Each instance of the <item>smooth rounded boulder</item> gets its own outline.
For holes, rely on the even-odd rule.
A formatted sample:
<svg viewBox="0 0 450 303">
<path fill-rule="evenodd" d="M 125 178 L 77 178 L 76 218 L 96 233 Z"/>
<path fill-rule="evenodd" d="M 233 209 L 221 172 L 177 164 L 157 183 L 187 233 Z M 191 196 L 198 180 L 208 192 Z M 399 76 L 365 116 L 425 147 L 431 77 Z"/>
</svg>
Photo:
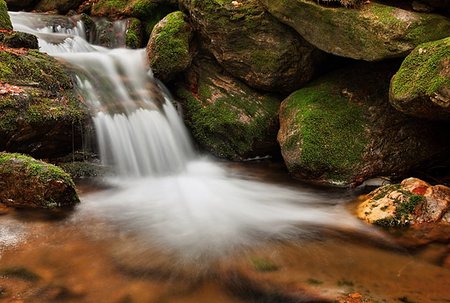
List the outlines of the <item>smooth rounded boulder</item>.
<svg viewBox="0 0 450 303">
<path fill-rule="evenodd" d="M 281 21 L 292 27 L 310 43 L 323 51 L 339 56 L 368 61 L 377 61 L 389 58 L 404 57 L 410 53 L 419 44 L 444 38 L 450 33 L 450 20 L 443 16 L 435 14 L 419 13 L 378 3 L 373 1 L 358 8 L 351 9 L 343 7 L 336 7 L 321 5 L 320 2 L 307 0 L 276 1 L 268 0 L 261 0 L 262 4 L 276 17 Z"/>
<path fill-rule="evenodd" d="M 435 119 L 450 120 L 450 37 L 444 39 L 419 45 L 404 61 L 398 71 L 392 79 L 390 89 L 390 102 L 396 109 L 406 114 L 422 118 Z"/>
<path fill-rule="evenodd" d="M 233 76 L 243 81 L 250 86 L 256 89 L 267 91 L 287 93 L 302 86 L 312 78 L 321 62 L 324 58 L 324 54 L 309 44 L 293 30 L 273 18 L 261 5 L 257 0 L 226 1 L 212 0 L 207 1 L 201 0 L 183 0 L 179 3 L 189 15 L 195 28 L 200 34 L 201 45 L 211 52 L 224 69 Z"/>
<path fill-rule="evenodd" d="M 332 73 L 295 92 L 282 102 L 280 113 L 280 129 L 278 137 L 283 157 L 290 172 L 296 178 L 315 183 L 344 186 L 356 185 L 370 178 L 380 176 L 401 176 L 414 168 L 427 167 L 432 163 L 447 161 L 450 150 L 450 135 L 447 130 L 448 124 L 414 118 L 397 111 L 389 103 L 388 89 L 391 76 L 399 66 L 394 62 L 384 62 L 382 63 L 359 63 Z"/>
<path fill-rule="evenodd" d="M 190 43 L 193 35 L 192 29 L 189 23 L 185 19 L 185 15 L 180 11 L 169 14 L 164 18 L 154 27 L 147 46 L 147 55 L 150 67 L 157 78 L 163 81 L 168 81 L 181 72 L 188 68 L 192 61 L 193 53 Z"/>
<path fill-rule="evenodd" d="M 7 207 L 22 208 L 32 208 L 53 209 L 73 206 L 80 202 L 75 190 L 75 186 L 70 176 L 61 169 L 55 166 L 32 158 L 21 154 L 11 154 L 0 152 L 0 203 Z"/>
</svg>

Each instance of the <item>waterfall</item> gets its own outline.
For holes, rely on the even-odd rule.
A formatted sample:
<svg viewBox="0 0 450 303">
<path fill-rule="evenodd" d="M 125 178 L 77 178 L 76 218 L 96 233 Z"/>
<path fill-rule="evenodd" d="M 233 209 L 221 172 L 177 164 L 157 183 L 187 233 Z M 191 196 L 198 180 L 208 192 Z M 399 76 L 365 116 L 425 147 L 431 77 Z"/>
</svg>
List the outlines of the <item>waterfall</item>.
<svg viewBox="0 0 450 303">
<path fill-rule="evenodd" d="M 144 50 L 110 49 L 90 44 L 86 39 L 83 21 L 76 21 L 61 16 L 53 17 L 46 15 L 19 13 L 11 13 L 12 22 L 15 29 L 36 35 L 39 40 L 40 50 L 70 63 L 76 70 L 77 88 L 91 110 L 96 131 L 101 160 L 106 165 L 113 167 L 116 174 L 123 177 L 132 177 L 155 176 L 180 172 L 185 169 L 186 163 L 195 155 L 186 130 L 169 97 L 152 76 L 148 69 Z M 58 25 L 53 24 L 58 21 Z"/>
<path fill-rule="evenodd" d="M 144 50 L 110 49 L 90 44 L 84 37 L 82 23 L 68 21 L 66 17 L 54 16 L 59 24 L 70 24 L 66 27 L 48 24 L 48 16 L 23 13 L 11 13 L 14 29 L 38 35 L 41 50 L 70 63 L 75 71 L 78 90 L 89 106 L 95 125 L 101 159 L 105 165 L 113 166 L 120 182 L 112 182 L 113 188 L 83 198 L 79 210 L 81 214 L 97 215 L 119 225 L 122 232 L 131 234 L 137 238 L 140 250 L 148 247 L 176 254 L 182 260 L 205 262 L 205 257 L 213 258 L 239 249 L 275 239 L 298 239 L 312 236 L 317 231 L 311 226 L 322 225 L 361 229 L 361 224 L 340 206 L 341 198 L 321 195 L 314 191 L 300 187 L 293 189 L 260 182 L 234 174 L 220 165 L 195 154 L 186 129 L 163 86 L 153 78 L 147 67 Z"/>
</svg>

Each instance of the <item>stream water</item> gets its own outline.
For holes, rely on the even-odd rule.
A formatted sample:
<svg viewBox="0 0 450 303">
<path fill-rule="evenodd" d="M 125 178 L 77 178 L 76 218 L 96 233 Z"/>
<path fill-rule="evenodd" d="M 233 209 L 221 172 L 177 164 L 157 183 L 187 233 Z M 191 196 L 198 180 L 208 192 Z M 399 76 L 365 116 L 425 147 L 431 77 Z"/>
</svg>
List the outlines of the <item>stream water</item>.
<svg viewBox="0 0 450 303">
<path fill-rule="evenodd" d="M 284 181 L 286 172 L 266 167 L 219 164 L 196 153 L 169 94 L 148 69 L 144 50 L 110 49 L 90 44 L 86 39 L 83 24 L 66 18 L 23 13 L 11 13 L 14 29 L 38 35 L 41 50 L 71 64 L 75 70 L 78 90 L 90 108 L 103 164 L 113 168 L 113 175 L 102 180 L 103 187 L 78 185 L 82 202 L 73 212 L 52 216 L 35 212 L 0 210 L 0 254 L 0 299 L 9 302 L 269 302 L 328 302 L 345 293 L 358 292 L 381 302 L 450 302 L 450 270 L 444 266 L 449 250 L 448 243 L 419 242 L 414 235 L 407 248 L 398 244 L 393 236 L 366 225 L 355 219 L 348 204 L 354 197 L 347 192 L 327 192 Z"/>
</svg>

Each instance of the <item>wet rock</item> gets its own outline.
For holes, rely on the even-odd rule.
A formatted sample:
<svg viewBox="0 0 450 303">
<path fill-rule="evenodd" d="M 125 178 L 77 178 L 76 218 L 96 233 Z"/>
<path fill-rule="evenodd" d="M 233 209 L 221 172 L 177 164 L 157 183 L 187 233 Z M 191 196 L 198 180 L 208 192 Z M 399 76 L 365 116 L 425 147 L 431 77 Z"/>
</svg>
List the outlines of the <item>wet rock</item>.
<svg viewBox="0 0 450 303">
<path fill-rule="evenodd" d="M 39 47 L 37 37 L 31 34 L 20 32 L 10 31 L 12 32 L 0 32 L 0 44 L 2 44 L 8 47 L 13 48 L 20 48 L 39 49 Z"/>
<path fill-rule="evenodd" d="M 184 0 L 179 2 L 189 14 L 195 27 L 200 33 L 203 46 L 208 49 L 227 72 L 243 81 L 250 86 L 257 89 L 276 92 L 289 92 L 300 87 L 312 78 L 318 65 L 324 58 L 324 54 L 312 46 L 290 28 L 279 22 L 274 18 L 261 6 L 257 0 L 223 1 Z"/>
<path fill-rule="evenodd" d="M 184 104 L 186 119 L 194 137 L 202 147 L 219 157 L 237 160 L 257 156 L 263 156 L 276 153 L 276 133 L 278 128 L 277 114 L 280 100 L 269 94 L 261 94 L 250 88 L 240 81 L 233 79 L 230 75 L 223 71 L 213 62 L 204 58 L 195 60 L 187 76 L 188 84 L 178 85 L 176 93 Z"/>
<path fill-rule="evenodd" d="M 185 20 L 185 16 L 182 12 L 178 11 L 168 15 L 155 26 L 152 32 L 147 48 L 147 54 L 151 69 L 153 70 L 155 76 L 163 81 L 171 80 L 176 75 L 187 69 L 192 62 L 193 54 L 190 44 L 193 35 L 191 26 Z"/>
<path fill-rule="evenodd" d="M 298 31 L 307 41 L 322 50 L 340 56 L 369 61 L 374 61 L 397 57 L 404 57 L 418 45 L 430 41 L 441 39 L 447 36 L 450 31 L 450 20 L 442 16 L 433 14 L 419 13 L 389 6 L 372 1 L 358 9 L 349 9 L 341 7 L 332 7 L 320 5 L 315 1 L 303 0 L 281 1 L 262 0 L 263 5 L 275 16 Z"/>
<path fill-rule="evenodd" d="M 4 268 L 0 269 L 0 277 L 5 278 L 19 279 L 22 280 L 30 282 L 35 282 L 41 279 L 40 276 L 24 267 L 7 267 L 9 268 Z M 1 158 L 1 153 L 0 156 Z M 2 165 L 1 163 L 0 166 Z"/>
<path fill-rule="evenodd" d="M 404 61 L 399 70 L 392 79 L 390 90 L 390 102 L 395 108 L 404 113 L 414 116 L 431 119 L 443 119 L 450 120 L 450 37 L 440 40 L 419 45 Z"/>
<path fill-rule="evenodd" d="M 368 222 L 383 226 L 403 226 L 411 224 L 432 223 L 441 222 L 446 223 L 450 223 L 450 188 L 442 185 L 433 186 L 419 179 L 413 178 L 403 180 L 400 184 L 382 186 L 368 195 L 368 199 L 360 204 L 357 209 L 357 213 L 358 217 Z"/>
<path fill-rule="evenodd" d="M 0 184 L 2 189 L 0 193 L 0 202 L 8 207 L 25 208 L 40 208 L 49 209 L 65 207 L 70 207 L 80 202 L 75 190 L 75 186 L 70 176 L 61 169 L 53 165 L 40 161 L 34 159 L 30 157 L 18 154 L 0 153 Z"/>
<path fill-rule="evenodd" d="M 60 14 L 65 14 L 69 12 L 69 11 L 73 9 L 77 9 L 84 1 L 85 0 L 40 0 L 35 7 L 35 10 L 47 12 L 51 11 L 55 11 L 59 13 Z"/>
<path fill-rule="evenodd" d="M 421 2 L 430 6 L 434 8 L 445 10 L 449 12 L 450 12 L 450 3 L 449 1 L 437 0 L 420 0 Z"/>
<path fill-rule="evenodd" d="M 290 172 L 294 177 L 311 182 L 346 186 L 359 184 L 363 181 L 373 177 L 382 176 L 386 177 L 403 175 L 413 168 L 426 166 L 447 159 L 449 150 L 449 135 L 446 131 L 448 124 L 418 120 L 398 112 L 389 104 L 388 91 L 390 78 L 398 66 L 396 62 L 385 62 L 381 64 L 360 63 L 334 72 L 295 92 L 282 102 L 280 113 L 280 129 L 278 137 L 283 157 Z"/>
<path fill-rule="evenodd" d="M 13 30 L 10 18 L 8 14 L 8 9 L 6 4 L 4 0 L 0 0 L 0 30 Z"/>
<path fill-rule="evenodd" d="M 140 48 L 143 46 L 143 32 L 142 23 L 139 19 L 135 18 L 129 18 L 127 21 L 126 27 L 125 42 L 126 47 L 129 48 L 135 49 Z"/>
<path fill-rule="evenodd" d="M 81 145 L 82 131 L 83 124 L 87 123 L 89 116 L 87 110 L 77 97 L 70 77 L 64 70 L 62 65 L 53 58 L 36 50 L 3 48 L 0 52 L 0 150 L 26 153 L 38 157 L 54 157 L 66 154 Z"/>
<path fill-rule="evenodd" d="M 429 13 L 433 11 L 433 7 L 430 6 L 425 3 L 424 3 L 420 1 L 413 1 L 412 3 L 412 7 L 414 11 L 421 12 Z"/>
</svg>

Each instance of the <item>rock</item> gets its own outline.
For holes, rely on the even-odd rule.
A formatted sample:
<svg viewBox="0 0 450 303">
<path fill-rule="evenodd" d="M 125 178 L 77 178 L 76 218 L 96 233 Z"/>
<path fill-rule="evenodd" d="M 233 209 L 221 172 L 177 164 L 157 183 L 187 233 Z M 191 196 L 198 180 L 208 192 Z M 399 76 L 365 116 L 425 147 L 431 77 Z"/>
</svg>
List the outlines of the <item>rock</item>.
<svg viewBox="0 0 450 303">
<path fill-rule="evenodd" d="M 33 7 L 37 0 L 6 0 L 7 5 L 10 10 L 28 10 L 32 8 Z"/>
<path fill-rule="evenodd" d="M 430 6 L 425 3 L 424 3 L 420 1 L 413 1 L 412 3 L 412 7 L 414 11 L 421 12 L 429 13 L 433 11 L 434 10 L 433 7 Z"/>
<path fill-rule="evenodd" d="M 438 9 L 442 9 L 447 11 L 450 12 L 450 3 L 449 1 L 437 0 L 419 0 L 422 2 L 430 6 Z"/>
<path fill-rule="evenodd" d="M 359 218 L 378 225 L 391 227 L 396 226 L 403 226 L 411 224 L 432 223 L 441 222 L 446 223 L 450 223 L 450 188 L 442 185 L 433 186 L 419 179 L 413 178 L 409 178 L 404 180 L 399 184 L 383 186 L 370 193 L 365 201 L 360 204 L 357 209 L 357 215 Z"/>
<path fill-rule="evenodd" d="M 163 81 L 171 80 L 176 75 L 188 68 L 192 61 L 193 55 L 190 43 L 193 35 L 191 26 L 185 20 L 185 16 L 182 12 L 178 11 L 168 15 L 155 26 L 150 37 L 147 47 L 147 54 L 151 69 L 153 70 L 155 76 Z"/>
<path fill-rule="evenodd" d="M 186 119 L 194 137 L 200 145 L 213 154 L 219 157 L 238 160 L 256 156 L 263 156 L 275 153 L 277 149 L 276 142 L 276 133 L 278 128 L 277 117 L 279 102 L 276 98 L 268 94 L 260 94 L 239 81 L 234 79 L 209 60 L 202 58 L 194 62 L 187 76 L 190 82 L 186 85 L 179 85 L 176 94 L 184 103 Z"/>
<path fill-rule="evenodd" d="M 127 21 L 126 27 L 125 42 L 126 47 L 134 49 L 141 48 L 143 44 L 143 32 L 142 23 L 139 19 L 135 18 L 129 18 Z"/>
<path fill-rule="evenodd" d="M 389 80 L 398 65 L 394 62 L 384 62 L 379 64 L 373 63 L 359 63 L 344 69 L 338 70 L 295 92 L 282 102 L 280 113 L 280 129 L 278 137 L 283 157 L 290 172 L 297 178 L 316 183 L 341 185 L 346 186 L 359 184 L 369 178 L 381 176 L 385 177 L 402 175 L 412 169 L 430 165 L 448 158 L 449 142 L 448 125 L 429 121 L 419 121 L 397 111 L 390 106 L 388 99 Z"/>
<path fill-rule="evenodd" d="M 49 209 L 74 206 L 79 200 L 75 190 L 75 186 L 70 176 L 61 169 L 55 166 L 32 158 L 27 156 L 16 154 L 0 153 L 0 186 L 2 189 L 0 192 L 0 202 L 8 207 L 25 208 L 40 208 Z"/>
<path fill-rule="evenodd" d="M 324 54 L 313 47 L 294 31 L 275 19 L 255 0 L 226 1 L 218 0 L 205 1 L 201 0 L 181 0 L 181 4 L 189 14 L 196 29 L 200 32 L 203 46 L 208 49 L 227 72 L 243 81 L 250 86 L 257 89 L 276 92 L 289 92 L 300 87 L 311 79 L 315 73 L 317 64 L 324 59 Z"/>
<path fill-rule="evenodd" d="M 69 11 L 73 9 L 77 9 L 84 1 L 85 0 L 40 0 L 36 6 L 35 5 L 35 10 L 47 12 L 52 11 L 56 11 L 61 14 L 65 14 L 69 12 Z"/>
<path fill-rule="evenodd" d="M 0 0 L 0 30 L 13 30 L 10 18 L 8 14 L 8 8 L 4 0 Z"/>
<path fill-rule="evenodd" d="M 374 61 L 397 57 L 404 57 L 419 44 L 444 38 L 450 33 L 450 20 L 444 16 L 414 12 L 377 3 L 372 1 L 358 9 L 349 9 L 341 7 L 327 7 L 320 5 L 315 1 L 303 0 L 281 1 L 261 0 L 265 7 L 275 16 L 298 31 L 307 41 L 322 50 L 340 56 L 361 60 Z"/>
<path fill-rule="evenodd" d="M 36 50 L 4 48 L 0 49 L 0 150 L 26 153 L 38 157 L 48 158 L 66 154 L 81 145 L 82 131 L 82 126 L 89 118 L 88 112 L 75 93 L 71 79 L 64 70 L 62 65 L 53 58 Z"/>
<path fill-rule="evenodd" d="M 0 44 L 2 44 L 8 47 L 13 48 L 20 48 L 39 49 L 39 46 L 37 37 L 31 34 L 20 32 L 10 31 L 12 32 L 0 32 Z"/>
<path fill-rule="evenodd" d="M 390 90 L 390 103 L 397 109 L 402 112 L 413 116 L 431 119 L 443 119 L 450 120 L 450 37 L 444 39 L 419 45 L 404 61 L 399 70 L 392 79 Z"/>
</svg>

